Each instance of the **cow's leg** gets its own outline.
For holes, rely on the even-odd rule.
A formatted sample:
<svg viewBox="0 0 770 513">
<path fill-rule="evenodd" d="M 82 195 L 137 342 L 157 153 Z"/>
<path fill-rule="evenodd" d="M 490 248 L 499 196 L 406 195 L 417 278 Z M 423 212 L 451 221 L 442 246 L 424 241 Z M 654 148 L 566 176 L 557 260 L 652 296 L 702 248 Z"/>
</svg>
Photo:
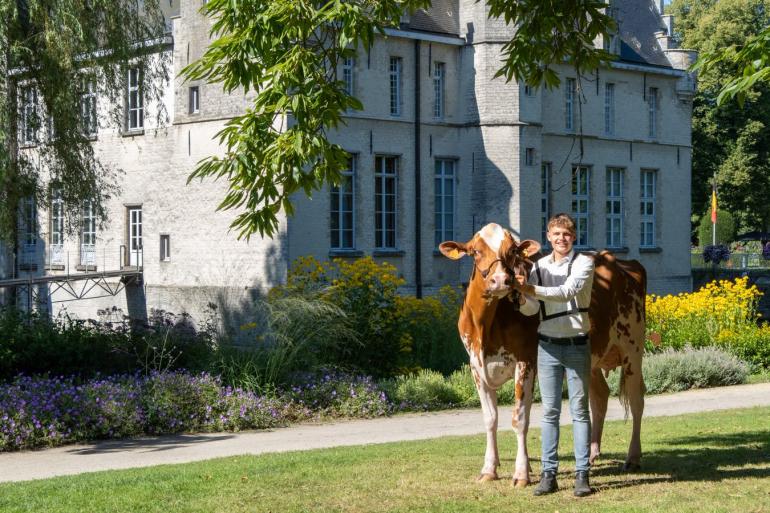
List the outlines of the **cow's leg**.
<svg viewBox="0 0 770 513">
<path fill-rule="evenodd" d="M 592 371 L 589 393 L 592 425 L 591 442 L 590 463 L 593 464 L 600 454 L 603 426 L 607 410 L 609 394 L 610 391 L 605 378 L 600 368 L 594 368 Z"/>
<path fill-rule="evenodd" d="M 640 437 L 642 416 L 644 407 L 644 395 L 645 389 L 641 367 L 641 358 L 629 367 L 626 371 L 624 383 L 626 397 L 632 416 L 632 432 L 629 450 L 623 469 L 627 471 L 632 471 L 639 470 L 641 461 L 641 444 Z"/>
<path fill-rule="evenodd" d="M 533 397 L 534 379 L 536 372 L 536 367 L 532 363 L 518 362 L 516 366 L 515 379 L 515 401 L 512 424 L 517 434 L 517 452 L 513 480 L 514 487 L 526 487 L 530 482 L 530 474 L 531 470 L 527 448 L 527 436 L 530 419 L 530 413 Z"/>
<path fill-rule="evenodd" d="M 497 396 L 496 391 L 490 388 L 488 384 L 479 378 L 477 371 L 473 369 L 474 374 L 481 405 L 486 431 L 486 447 L 484 465 L 481 470 L 478 481 L 489 481 L 498 479 L 496 470 L 499 465 L 499 456 L 497 442 L 498 414 L 497 407 Z"/>
</svg>

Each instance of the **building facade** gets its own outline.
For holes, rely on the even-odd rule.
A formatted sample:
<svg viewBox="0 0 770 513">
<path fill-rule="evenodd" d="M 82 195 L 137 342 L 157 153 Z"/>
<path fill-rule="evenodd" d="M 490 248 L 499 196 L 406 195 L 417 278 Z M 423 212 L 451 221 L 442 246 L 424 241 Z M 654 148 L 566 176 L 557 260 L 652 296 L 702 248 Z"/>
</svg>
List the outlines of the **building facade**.
<svg viewBox="0 0 770 513">
<path fill-rule="evenodd" d="M 695 55 L 675 48 L 670 37 L 672 20 L 651 2 L 615 1 L 611 7 L 620 29 L 610 40 L 597 42 L 619 57 L 610 67 L 589 76 L 578 76 L 567 66 L 560 67 L 561 86 L 549 90 L 493 78 L 501 62 L 501 49 L 512 32 L 501 20 L 489 20 L 486 6 L 473 0 L 434 0 L 432 8 L 404 18 L 400 27 L 340 65 L 339 75 L 365 108 L 345 115 L 346 124 L 329 136 L 350 153 L 350 165 L 343 184 L 295 198 L 296 215 L 282 219 L 276 238 L 239 241 L 228 227 L 235 213 L 214 211 L 227 190 L 224 182 L 186 180 L 199 160 L 222 151 L 213 137 L 227 121 L 250 106 L 248 95 L 225 95 L 217 85 L 175 79 L 167 85 L 164 101 L 169 123 L 155 127 L 153 112 L 159 107 L 143 100 L 136 77 L 126 76 L 126 125 L 120 130 L 97 123 L 105 100 L 94 97 L 94 144 L 102 161 L 124 170 L 120 194 L 109 202 L 110 222 L 99 230 L 86 204 L 77 236 L 64 234 L 56 205 L 28 205 L 31 228 L 22 234 L 14 265 L 7 265 L 6 278 L 133 268 L 142 270 L 142 281 L 126 287 L 124 294 L 66 302 L 65 292 L 48 287 L 43 293 L 55 314 L 64 307 L 70 315 L 94 318 L 97 311 L 114 306 L 137 318 L 151 310 L 186 311 L 199 319 L 211 303 L 236 321 L 259 293 L 284 280 L 289 264 L 299 256 L 312 255 L 319 259 L 370 256 L 393 263 L 406 281 L 405 293 L 429 294 L 444 285 L 466 282 L 470 270 L 469 263 L 450 261 L 436 251 L 443 240 L 468 240 L 482 225 L 493 221 L 510 228 L 517 237 L 544 240 L 544 221 L 555 212 L 570 212 L 577 220 L 580 249 L 613 249 L 620 257 L 639 259 L 648 269 L 650 292 L 665 293 L 686 290 L 691 286 L 689 247 L 690 235 L 691 100 L 696 84 L 686 70 Z M 203 53 L 208 43 L 209 21 L 198 12 L 201 0 L 182 0 L 170 9 L 171 35 L 164 51 L 172 53 L 174 76 Z"/>
</svg>

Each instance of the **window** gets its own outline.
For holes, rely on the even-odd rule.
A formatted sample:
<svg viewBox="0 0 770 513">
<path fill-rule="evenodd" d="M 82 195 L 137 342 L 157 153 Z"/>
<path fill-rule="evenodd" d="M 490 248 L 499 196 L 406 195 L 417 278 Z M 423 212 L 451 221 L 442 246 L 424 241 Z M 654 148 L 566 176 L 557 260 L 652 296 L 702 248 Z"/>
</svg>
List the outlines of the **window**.
<svg viewBox="0 0 770 513">
<path fill-rule="evenodd" d="M 455 173 L 456 161 L 448 159 L 436 159 L 435 164 L 435 243 L 437 247 L 441 242 L 454 239 L 455 197 Z"/>
<path fill-rule="evenodd" d="M 434 91 L 434 118 L 441 119 L 444 117 L 445 105 L 445 64 L 441 62 L 435 62 L 434 65 L 433 81 Z"/>
<path fill-rule="evenodd" d="M 642 170 L 640 184 L 640 205 L 641 232 L 640 248 L 656 248 L 655 225 L 656 172 L 655 170 Z"/>
<path fill-rule="evenodd" d="M 590 212 L 589 208 L 590 190 L 590 172 L 589 168 L 581 166 L 574 166 L 572 172 L 572 212 L 576 225 L 577 238 L 574 244 L 579 247 L 588 247 L 589 243 L 589 228 Z"/>
<path fill-rule="evenodd" d="M 32 145 L 37 143 L 37 133 L 39 124 L 37 103 L 38 101 L 37 89 L 33 86 L 26 86 L 21 88 L 19 97 L 20 105 L 19 127 L 20 131 L 20 143 L 23 145 Z"/>
<path fill-rule="evenodd" d="M 657 138 L 657 120 L 658 98 L 658 88 L 650 87 L 648 94 L 648 105 L 649 109 L 648 116 L 648 134 L 650 138 Z"/>
<path fill-rule="evenodd" d="M 127 130 L 140 130 L 144 128 L 144 123 L 143 92 L 141 86 L 141 74 L 139 68 L 130 68 L 128 72 L 127 97 Z"/>
<path fill-rule="evenodd" d="M 36 261 L 38 231 L 37 208 L 35 198 L 31 196 L 22 199 L 20 202 L 20 223 L 21 246 L 20 264 L 27 266 L 34 265 Z"/>
<path fill-rule="evenodd" d="M 189 114 L 196 114 L 200 112 L 200 93 L 199 86 L 193 86 L 189 88 L 189 108 L 188 110 Z"/>
<path fill-rule="evenodd" d="M 96 263 L 95 245 L 96 241 L 96 215 L 93 203 L 89 201 L 84 204 L 81 213 L 81 240 L 80 263 L 85 266 L 94 266 Z"/>
<path fill-rule="evenodd" d="M 97 134 L 98 128 L 97 118 L 96 89 L 95 81 L 91 76 L 82 80 L 82 88 L 80 96 L 80 109 L 82 128 L 85 135 L 93 137 Z"/>
<path fill-rule="evenodd" d="M 170 261 L 170 235 L 166 234 L 160 234 L 160 262 L 166 262 Z"/>
<path fill-rule="evenodd" d="M 615 127 L 615 111 L 614 98 L 615 84 L 611 83 L 606 83 L 605 88 L 604 115 L 604 131 L 606 135 L 613 135 Z"/>
<path fill-rule="evenodd" d="M 142 266 L 143 255 L 142 212 L 142 208 L 140 207 L 128 207 L 128 238 L 129 260 L 129 265 L 136 267 Z"/>
<path fill-rule="evenodd" d="M 63 245 L 64 243 L 64 206 L 60 191 L 53 191 L 51 199 L 50 220 L 51 225 L 50 234 L 49 261 L 50 265 L 60 265 L 64 263 Z"/>
<path fill-rule="evenodd" d="M 20 201 L 22 231 L 23 243 L 25 247 L 34 247 L 37 243 L 37 211 L 36 202 L 34 197 L 25 197 Z"/>
<path fill-rule="evenodd" d="M 393 116 L 401 116 L 402 91 L 401 81 L 402 79 L 402 59 L 399 57 L 390 57 L 389 75 L 390 93 L 390 114 Z"/>
<path fill-rule="evenodd" d="M 535 149 L 530 147 L 525 149 L 525 165 L 528 166 L 534 166 L 535 164 Z"/>
<path fill-rule="evenodd" d="M 623 215 L 624 207 L 623 200 L 624 178 L 624 170 L 621 168 L 608 168 L 606 176 L 607 202 L 606 200 L 606 247 L 615 248 L 623 247 L 624 243 L 623 238 Z"/>
<path fill-rule="evenodd" d="M 548 244 L 547 235 L 546 237 L 548 224 L 551 215 L 550 194 L 551 182 L 552 164 L 549 162 L 544 162 L 541 166 L 541 188 L 541 205 L 540 209 L 541 219 L 541 241 L 546 245 Z"/>
<path fill-rule="evenodd" d="M 567 78 L 565 82 L 565 129 L 569 131 L 574 131 L 574 119 L 575 115 L 574 111 L 574 107 L 576 96 L 576 80 L 572 78 Z"/>
<path fill-rule="evenodd" d="M 380 249 L 396 249 L 396 214 L 398 161 L 398 157 L 392 156 L 377 156 L 375 163 L 375 248 Z"/>
<path fill-rule="evenodd" d="M 354 94 L 354 72 L 355 60 L 352 56 L 343 58 L 342 71 L 343 80 L 346 93 L 351 96 Z"/>
<path fill-rule="evenodd" d="M 350 156 L 348 168 L 342 172 L 342 178 L 339 186 L 331 186 L 331 214 L 330 223 L 331 249 L 355 249 L 354 226 L 355 194 L 356 156 Z"/>
</svg>

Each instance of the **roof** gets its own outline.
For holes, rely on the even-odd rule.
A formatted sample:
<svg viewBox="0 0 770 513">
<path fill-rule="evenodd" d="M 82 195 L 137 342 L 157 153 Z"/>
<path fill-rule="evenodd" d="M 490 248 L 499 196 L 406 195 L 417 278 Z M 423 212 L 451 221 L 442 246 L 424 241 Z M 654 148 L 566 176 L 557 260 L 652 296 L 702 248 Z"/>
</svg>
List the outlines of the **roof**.
<svg viewBox="0 0 770 513">
<path fill-rule="evenodd" d="M 459 9 L 458 0 L 433 0 L 431 6 L 427 9 L 419 9 L 411 15 L 408 23 L 401 27 L 406 29 L 439 33 L 450 34 L 455 36 L 459 36 L 459 26 L 458 17 Z"/>
<path fill-rule="evenodd" d="M 670 68 L 672 67 L 656 38 L 655 33 L 665 29 L 654 0 L 614 0 L 613 5 L 617 10 L 620 41 L 620 61 L 639 64 Z M 404 29 L 459 36 L 459 0 L 433 0 L 430 8 L 417 10 L 409 17 L 409 21 L 400 27 Z"/>
<path fill-rule="evenodd" d="M 665 29 L 654 1 L 649 0 L 645 1 L 633 0 L 615 0 L 613 4 L 617 11 L 619 34 L 621 40 L 620 55 L 620 61 L 657 66 L 672 67 L 658 42 L 655 33 Z"/>
</svg>

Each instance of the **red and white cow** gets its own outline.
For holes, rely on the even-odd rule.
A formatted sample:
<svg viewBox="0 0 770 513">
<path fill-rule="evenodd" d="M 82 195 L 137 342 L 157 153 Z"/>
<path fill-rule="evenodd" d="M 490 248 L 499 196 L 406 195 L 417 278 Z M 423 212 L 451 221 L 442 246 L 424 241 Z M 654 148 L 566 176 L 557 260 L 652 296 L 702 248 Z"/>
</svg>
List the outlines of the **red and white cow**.
<svg viewBox="0 0 770 513">
<path fill-rule="evenodd" d="M 499 462 L 496 433 L 498 416 L 496 392 L 508 379 L 515 378 L 515 399 L 513 425 L 517 432 L 518 447 L 513 479 L 516 486 L 526 486 L 530 480 L 526 439 L 536 368 L 538 315 L 526 317 L 518 311 L 518 298 L 511 291 L 512 274 L 528 276 L 533 262 L 530 257 L 540 250 L 539 242 L 527 240 L 517 243 L 509 232 L 494 223 L 485 226 L 466 244 L 449 241 L 440 244 L 441 253 L 453 260 L 467 255 L 474 259 L 473 270 L 458 322 L 459 332 L 470 358 L 470 364 L 481 402 L 487 431 L 487 447 L 480 480 L 496 479 Z M 605 251 L 595 254 L 595 273 L 589 316 L 591 323 L 592 376 L 589 390 L 592 421 L 591 461 L 599 456 L 604 418 L 606 414 L 609 392 L 604 373 L 621 366 L 621 401 L 633 417 L 632 435 L 625 466 L 626 470 L 638 468 L 641 456 L 640 432 L 644 398 L 644 385 L 641 367 L 645 333 L 646 272 L 637 261 L 622 261 Z"/>
<path fill-rule="evenodd" d="M 513 424 L 517 432 L 518 445 L 513 479 L 516 486 L 525 486 L 531 481 L 526 440 L 536 367 L 538 317 L 520 314 L 518 298 L 511 294 L 510 275 L 505 268 L 503 257 L 513 248 L 534 253 L 539 251 L 540 245 L 532 240 L 517 244 L 509 232 L 496 224 L 487 224 L 466 244 L 450 241 L 440 244 L 440 252 L 453 260 L 467 255 L 473 258 L 473 269 L 458 322 L 460 336 L 469 355 L 471 369 L 480 399 L 487 433 L 486 453 L 479 480 L 496 480 L 499 461 L 497 441 L 498 416 L 496 391 L 508 380 L 515 378 L 515 402 Z"/>
</svg>

